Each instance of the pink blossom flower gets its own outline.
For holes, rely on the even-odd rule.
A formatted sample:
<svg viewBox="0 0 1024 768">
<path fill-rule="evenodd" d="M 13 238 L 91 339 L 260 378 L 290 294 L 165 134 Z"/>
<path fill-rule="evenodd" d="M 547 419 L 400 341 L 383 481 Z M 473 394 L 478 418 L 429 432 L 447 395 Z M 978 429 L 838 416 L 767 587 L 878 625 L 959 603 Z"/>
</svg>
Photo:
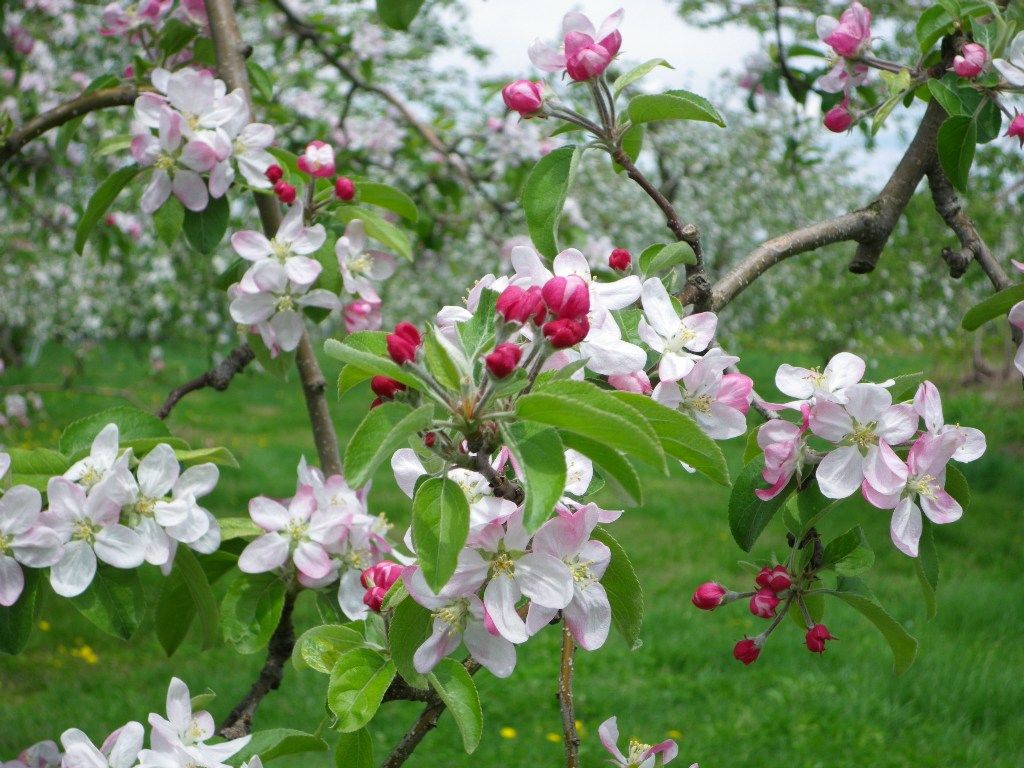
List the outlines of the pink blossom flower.
<svg viewBox="0 0 1024 768">
<path fill-rule="evenodd" d="M 143 745 L 144 730 L 141 723 L 132 720 L 110 734 L 98 749 L 81 730 L 73 728 L 63 732 L 60 738 L 65 751 L 62 762 L 62 768 L 133 768 Z"/>
<path fill-rule="evenodd" d="M 395 258 L 391 254 L 376 250 L 366 250 L 366 239 L 365 228 L 361 220 L 355 218 L 347 225 L 343 235 L 336 242 L 335 251 L 345 290 L 351 294 L 357 294 L 360 298 L 372 303 L 380 303 L 380 298 L 373 283 L 382 281 L 390 277 L 395 271 Z"/>
<path fill-rule="evenodd" d="M 730 593 L 727 589 L 721 585 L 715 582 L 707 582 L 700 585 L 695 591 L 691 599 L 692 604 L 702 610 L 711 611 L 723 604 L 725 597 Z"/>
<path fill-rule="evenodd" d="M 939 435 L 924 433 L 912 446 L 905 464 L 885 442 L 879 444 L 877 453 L 866 465 L 862 491 L 867 501 L 880 509 L 893 509 L 890 531 L 893 543 L 901 552 L 916 558 L 923 527 L 921 511 L 935 524 L 946 524 L 959 520 L 963 513 L 962 506 L 944 489 L 946 465 L 962 442 L 955 433 Z"/>
<path fill-rule="evenodd" d="M 715 348 L 697 362 L 686 376 L 679 381 L 663 380 L 655 387 L 652 397 L 667 407 L 684 411 L 694 419 L 704 432 L 714 439 L 728 439 L 746 433 L 746 414 L 752 399 L 753 381 L 743 374 L 723 374 L 724 369 L 739 359 L 722 353 L 720 349 Z"/>
<path fill-rule="evenodd" d="M 182 147 L 182 118 L 174 112 L 165 111 L 160 114 L 158 138 L 147 132 L 135 135 L 131 144 L 132 157 L 142 166 L 154 168 L 151 180 L 143 194 L 140 205 L 141 210 L 146 213 L 152 213 L 159 209 L 172 192 L 188 210 L 199 211 L 206 209 L 209 198 L 207 187 L 200 174 L 212 170 L 218 161 L 218 150 L 202 139 L 191 140 Z"/>
<path fill-rule="evenodd" d="M 773 591 L 767 588 L 762 588 L 755 593 L 751 598 L 749 604 L 749 609 L 752 615 L 762 618 L 772 618 L 780 601 Z"/>
<path fill-rule="evenodd" d="M 848 98 L 852 89 L 864 84 L 868 77 L 869 69 L 867 65 L 848 61 L 844 59 L 839 59 L 830 70 L 819 78 L 818 85 L 822 90 L 828 93 L 844 93 Z"/>
<path fill-rule="evenodd" d="M 207 740 L 215 736 L 216 728 L 212 715 L 204 710 L 194 712 L 188 686 L 178 678 L 171 679 L 166 698 L 166 719 L 155 713 L 150 713 L 149 722 L 152 728 L 151 741 L 152 750 L 142 750 L 139 756 L 139 763 L 150 768 L 182 768 L 189 764 L 218 768 L 251 741 L 251 735 L 215 744 L 206 744 Z"/>
<path fill-rule="evenodd" d="M 304 227 L 304 206 L 300 203 L 289 209 L 274 237 L 269 239 L 261 232 L 247 230 L 234 233 L 231 237 L 231 245 L 239 256 L 250 262 L 258 262 L 264 259 L 273 259 L 282 265 L 287 279 L 297 286 L 309 286 L 316 280 L 322 270 L 321 263 L 308 256 L 317 252 L 326 240 L 326 232 L 322 224 Z"/>
<path fill-rule="evenodd" d="M 64 477 L 79 484 L 88 490 L 109 476 L 112 472 L 119 454 L 119 432 L 116 424 L 112 423 L 105 426 L 96 436 L 91 443 L 90 454 L 76 462 L 64 473 Z"/>
<path fill-rule="evenodd" d="M 805 403 L 801 405 L 802 423 L 798 425 L 780 418 L 767 421 L 758 431 L 757 442 L 764 452 L 765 467 L 762 473 L 763 479 L 771 485 L 768 489 L 755 489 L 755 495 L 764 502 L 779 494 L 799 470 L 802 462 L 805 437 L 809 427 L 810 405 Z"/>
<path fill-rule="evenodd" d="M 568 249 L 558 254 L 553 260 L 552 270 L 548 270 L 537 252 L 529 246 L 517 246 L 512 249 L 511 260 L 515 272 L 510 283 L 523 287 L 544 285 L 554 276 L 566 278 L 573 275 L 583 280 L 589 288 L 591 318 L 604 311 L 622 309 L 634 303 L 640 295 L 641 287 L 639 277 L 633 275 L 609 282 L 599 282 L 593 278 L 587 258 L 578 249 Z"/>
<path fill-rule="evenodd" d="M 1009 137 L 1013 137 L 1018 139 L 1022 148 L 1024 148 L 1024 113 L 1018 113 L 1011 122 L 1009 127 L 1005 136 Z"/>
<path fill-rule="evenodd" d="M 624 14 L 623 9 L 619 9 L 605 19 L 597 30 L 586 16 L 578 12 L 570 12 L 564 16 L 562 25 L 563 51 L 558 50 L 539 41 L 535 41 L 530 47 L 528 53 L 530 60 L 541 70 L 551 72 L 566 71 L 573 80 L 580 81 L 589 80 L 602 74 L 616 55 L 621 45 L 621 35 L 618 29 Z"/>
<path fill-rule="evenodd" d="M 678 754 L 678 748 L 676 742 L 672 740 L 667 740 L 653 746 L 631 739 L 628 745 L 628 754 L 624 755 L 618 748 L 619 733 L 616 717 L 612 717 L 602 723 L 599 727 L 599 735 L 602 745 L 612 756 L 610 763 L 618 768 L 653 768 L 667 764 L 676 758 Z M 697 768 L 696 763 L 689 768 Z"/>
<path fill-rule="evenodd" d="M 658 278 L 651 278 L 643 283 L 641 297 L 644 314 L 637 329 L 641 339 L 662 356 L 658 368 L 660 378 L 663 383 L 679 381 L 693 370 L 697 353 L 706 350 L 713 339 L 717 325 L 717 316 L 710 312 L 703 312 L 679 318 L 663 283 Z"/>
<path fill-rule="evenodd" d="M 871 38 L 870 22 L 871 14 L 860 2 L 854 0 L 850 8 L 844 11 L 838 20 L 825 15 L 818 16 L 816 23 L 816 30 L 820 39 L 831 47 L 839 55 L 845 58 L 857 58 L 870 46 Z"/>
<path fill-rule="evenodd" d="M 542 83 L 520 79 L 510 83 L 502 89 L 503 100 L 508 109 L 517 112 L 524 117 L 530 117 L 537 113 L 543 105 Z"/>
<path fill-rule="evenodd" d="M 985 47 L 977 43 L 967 43 L 961 48 L 961 53 L 955 56 L 953 60 L 952 69 L 958 76 L 970 79 L 976 78 L 984 71 L 989 59 L 988 52 Z"/>
<path fill-rule="evenodd" d="M 105 6 L 101 14 L 102 26 L 99 31 L 102 36 L 119 36 L 133 31 L 142 26 L 148 25 L 157 26 L 173 5 L 173 0 L 144 0 L 136 4 L 126 4 L 118 2 L 112 2 Z"/>
<path fill-rule="evenodd" d="M 342 311 L 346 332 L 353 333 L 360 331 L 373 331 L 378 330 L 382 327 L 381 302 L 371 302 L 364 299 L 357 299 L 344 306 Z"/>
<path fill-rule="evenodd" d="M 940 395 L 934 384 L 926 380 L 919 386 L 914 399 L 914 409 L 923 420 L 927 431 L 937 436 L 952 433 L 958 436 L 960 443 L 951 459 L 960 462 L 970 462 L 982 456 L 986 449 L 986 439 L 984 434 L 978 429 L 945 423 Z"/>
<path fill-rule="evenodd" d="M 652 385 L 646 372 L 641 369 L 633 373 L 621 375 L 614 375 L 608 376 L 608 381 L 611 386 L 617 390 L 631 392 L 639 394 L 650 395 L 652 391 Z"/>
<path fill-rule="evenodd" d="M 335 174 L 335 160 L 333 147 L 320 140 L 314 140 L 308 144 L 303 153 L 297 160 L 298 169 L 316 178 L 325 178 Z"/>
<path fill-rule="evenodd" d="M 11 768 L 59 768 L 62 756 L 56 743 L 50 740 L 46 740 L 32 745 L 21 752 L 13 765 L 7 764 Z"/>
<path fill-rule="evenodd" d="M 10 606 L 17 602 L 24 588 L 22 565 L 34 568 L 44 568 L 52 565 L 60 559 L 62 553 L 61 540 L 57 533 L 44 525 L 40 525 L 41 497 L 39 491 L 27 485 L 17 485 L 8 489 L 0 498 L 0 606 Z M 0 464 L 0 470 L 7 469 Z M 1 458 L 7 454 L 0 454 Z"/>
<path fill-rule="evenodd" d="M 841 352 L 831 358 L 823 371 L 793 366 L 786 364 L 780 365 L 775 376 L 776 387 L 784 394 L 799 400 L 806 400 L 813 397 L 817 400 L 826 400 L 841 403 L 845 402 L 845 392 L 847 388 L 860 382 L 867 367 L 861 358 L 849 352 Z"/>
<path fill-rule="evenodd" d="M 810 428 L 815 435 L 840 446 L 828 453 L 817 467 L 816 476 L 821 491 L 827 498 L 842 499 L 854 493 L 863 481 L 866 467 L 875 462 L 881 445 L 898 445 L 911 439 L 918 427 L 918 416 L 910 404 L 892 405 L 890 393 L 883 387 L 872 384 L 855 384 L 845 389 L 846 403 L 842 405 L 828 401 L 817 402 L 811 409 Z"/>
</svg>

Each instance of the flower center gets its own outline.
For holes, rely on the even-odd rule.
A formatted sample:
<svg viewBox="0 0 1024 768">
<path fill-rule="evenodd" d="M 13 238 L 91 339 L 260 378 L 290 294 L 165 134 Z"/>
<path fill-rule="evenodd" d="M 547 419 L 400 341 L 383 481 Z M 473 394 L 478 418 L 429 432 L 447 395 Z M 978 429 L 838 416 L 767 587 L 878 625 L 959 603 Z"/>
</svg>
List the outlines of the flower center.
<svg viewBox="0 0 1024 768">
<path fill-rule="evenodd" d="M 687 403 L 688 407 L 697 412 L 704 414 L 709 414 L 711 410 L 711 406 L 713 401 L 709 395 L 705 394 L 690 399 Z"/>
<path fill-rule="evenodd" d="M 515 573 L 515 561 L 506 553 L 500 553 L 492 560 L 492 574 L 502 573 L 510 577 L 514 577 Z"/>
<path fill-rule="evenodd" d="M 277 312 L 293 311 L 295 306 L 294 300 L 290 294 L 286 294 L 278 298 L 276 305 Z"/>
<path fill-rule="evenodd" d="M 204 734 L 203 729 L 194 717 L 182 735 L 182 739 L 186 746 L 193 746 L 199 743 L 203 740 Z"/>
<path fill-rule="evenodd" d="M 102 474 L 93 467 L 90 464 L 78 482 L 88 490 L 102 480 Z"/>
<path fill-rule="evenodd" d="M 676 333 L 666 344 L 666 350 L 672 352 L 678 352 L 682 350 L 686 344 L 696 338 L 697 334 L 684 324 L 680 324 L 679 330 Z"/>
<path fill-rule="evenodd" d="M 276 237 L 270 240 L 273 254 L 278 260 L 283 262 L 285 260 L 291 255 L 291 244 L 286 242 L 281 242 Z"/>
<path fill-rule="evenodd" d="M 84 520 L 78 520 L 72 526 L 72 530 L 71 539 L 83 541 L 91 545 L 95 542 L 96 536 L 99 530 L 99 526 L 94 526 L 90 521 Z"/>
<path fill-rule="evenodd" d="M 817 367 L 809 371 L 805 378 L 811 382 L 816 388 L 824 388 L 827 382 L 826 376 Z"/>
<path fill-rule="evenodd" d="M 355 258 L 348 260 L 347 265 L 350 272 L 357 274 L 363 274 L 369 272 L 373 265 L 373 257 L 367 254 L 363 254 Z"/>
<path fill-rule="evenodd" d="M 596 581 L 596 579 L 590 568 L 592 561 L 585 561 L 577 557 L 563 560 L 569 569 L 573 579 L 577 583 L 583 585 L 588 585 Z"/>
<path fill-rule="evenodd" d="M 198 129 L 200 125 L 200 120 L 199 116 L 189 113 L 182 113 L 185 120 L 190 129 L 190 130 L 194 131 Z"/>
<path fill-rule="evenodd" d="M 935 490 L 936 478 L 927 474 L 913 477 L 908 483 L 907 488 L 910 492 L 931 500 L 935 499 L 937 495 Z"/>
<path fill-rule="evenodd" d="M 638 766 L 641 761 L 641 757 L 645 752 L 651 748 L 651 745 L 643 743 L 636 739 L 630 739 L 628 746 L 627 767 Z"/>
<path fill-rule="evenodd" d="M 170 155 L 165 153 L 159 156 L 154 163 L 155 168 L 166 172 L 174 168 L 175 164 L 174 158 Z"/>
<path fill-rule="evenodd" d="M 296 544 L 304 540 L 308 531 L 309 527 L 308 523 L 300 520 L 291 520 L 285 530 L 286 535 L 290 538 L 292 542 Z"/>
<path fill-rule="evenodd" d="M 854 445 L 863 450 L 878 443 L 878 438 L 875 432 L 876 424 L 873 422 L 863 425 L 855 423 L 851 435 L 851 440 Z"/>
<path fill-rule="evenodd" d="M 11 545 L 13 540 L 13 536 L 0 534 L 0 554 L 7 555 L 11 553 Z"/>
<path fill-rule="evenodd" d="M 434 618 L 440 619 L 453 628 L 461 628 L 466 615 L 468 612 L 468 602 L 465 600 L 459 600 L 449 604 L 433 613 Z"/>
</svg>

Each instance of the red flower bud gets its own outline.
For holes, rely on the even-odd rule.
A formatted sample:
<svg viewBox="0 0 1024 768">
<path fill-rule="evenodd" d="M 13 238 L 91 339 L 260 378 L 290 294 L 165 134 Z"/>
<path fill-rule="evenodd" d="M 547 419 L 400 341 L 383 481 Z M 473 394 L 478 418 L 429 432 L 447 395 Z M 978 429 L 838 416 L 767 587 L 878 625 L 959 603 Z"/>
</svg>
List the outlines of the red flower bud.
<svg viewBox="0 0 1024 768">
<path fill-rule="evenodd" d="M 620 271 L 624 271 L 630 268 L 632 257 L 628 250 L 620 248 L 616 248 L 611 253 L 609 257 L 609 265 L 613 270 Z"/>
<path fill-rule="evenodd" d="M 432 432 L 433 431 L 425 433 L 423 440 L 425 446 L 429 448 L 435 446 L 437 438 L 436 433 Z"/>
<path fill-rule="evenodd" d="M 781 565 L 778 565 L 773 568 L 767 567 L 762 568 L 755 580 L 759 587 L 766 588 L 775 593 L 779 593 L 791 587 L 792 581 L 785 567 Z"/>
<path fill-rule="evenodd" d="M 1016 137 L 1020 142 L 1022 148 L 1024 148 L 1024 114 L 1016 114 L 1014 118 L 1011 122 L 1007 132 L 1004 136 L 1011 137 Z"/>
<path fill-rule="evenodd" d="M 515 344 L 506 342 L 498 345 L 494 350 L 484 358 L 486 366 L 491 375 L 499 379 L 503 379 L 512 373 L 518 364 L 522 354 L 522 349 Z"/>
<path fill-rule="evenodd" d="M 400 365 L 413 361 L 422 342 L 421 336 L 417 328 L 409 322 L 401 322 L 396 325 L 393 333 L 389 334 L 386 339 L 387 350 L 391 358 Z"/>
<path fill-rule="evenodd" d="M 363 599 L 364 604 L 372 611 L 376 613 L 380 613 L 387 590 L 381 587 L 371 587 L 365 593 Z"/>
<path fill-rule="evenodd" d="M 543 327 L 543 334 L 551 343 L 554 348 L 561 349 L 571 347 L 583 340 L 589 332 L 589 323 L 586 318 L 578 320 L 572 319 L 559 319 L 547 322 Z"/>
<path fill-rule="evenodd" d="M 354 199 L 356 192 L 356 187 L 353 181 L 347 177 L 339 177 L 336 181 L 334 187 L 334 191 L 337 198 L 343 201 L 350 201 Z"/>
<path fill-rule="evenodd" d="M 589 288 L 586 282 L 580 277 L 575 274 L 567 277 L 554 277 L 548 280 L 541 290 L 544 301 L 551 312 L 558 318 L 579 319 L 585 316 L 590 308 Z"/>
<path fill-rule="evenodd" d="M 988 52 L 985 47 L 977 43 L 967 43 L 963 47 L 960 55 L 954 56 L 952 69 L 958 76 L 970 79 L 976 78 L 984 71 L 989 59 Z"/>
<path fill-rule="evenodd" d="M 534 286 L 525 290 L 517 286 L 509 286 L 499 296 L 496 303 L 497 311 L 507 323 L 526 323 L 532 321 L 539 325 L 543 322 L 546 312 L 540 288 Z"/>
<path fill-rule="evenodd" d="M 265 172 L 266 178 L 273 184 L 275 184 L 283 178 L 283 169 L 278 165 L 269 165 Z"/>
<path fill-rule="evenodd" d="M 751 597 L 749 605 L 750 612 L 754 615 L 763 618 L 772 618 L 780 601 L 773 591 L 767 588 L 762 588 Z"/>
<path fill-rule="evenodd" d="M 692 597 L 692 602 L 698 609 L 710 611 L 721 605 L 726 594 L 727 590 L 719 584 L 714 582 L 707 582 L 699 586 Z"/>
<path fill-rule="evenodd" d="M 368 410 L 371 410 L 380 406 L 383 404 L 383 400 L 379 397 L 376 397 L 371 403 Z"/>
<path fill-rule="evenodd" d="M 273 189 L 274 193 L 282 203 L 290 205 L 296 200 L 296 191 L 295 187 L 289 184 L 282 179 L 275 183 Z"/>
<path fill-rule="evenodd" d="M 854 121 L 853 117 L 845 102 L 834 107 L 827 112 L 824 118 L 824 125 L 830 131 L 836 133 L 842 133 L 848 130 L 852 125 Z"/>
<path fill-rule="evenodd" d="M 382 399 L 387 400 L 393 399 L 398 392 L 406 390 L 407 386 L 389 377 L 383 376 L 374 376 L 371 380 L 371 389 L 376 395 Z"/>
<path fill-rule="evenodd" d="M 521 79 L 510 83 L 502 89 L 502 95 L 504 102 L 509 109 L 517 112 L 524 117 L 528 117 L 536 113 L 543 105 L 542 87 L 541 83 Z"/>
<path fill-rule="evenodd" d="M 396 563 L 385 560 L 363 571 L 360 578 L 362 584 L 364 588 L 369 589 L 373 587 L 378 587 L 388 590 L 401 577 L 402 567 Z"/>
<path fill-rule="evenodd" d="M 820 624 L 816 624 L 808 630 L 805 636 L 805 643 L 809 651 L 820 654 L 825 650 L 826 641 L 836 639 L 829 631 L 825 625 Z"/>
<path fill-rule="evenodd" d="M 756 661 L 760 654 L 761 650 L 755 640 L 747 638 L 736 643 L 734 647 L 733 654 L 734 658 L 740 661 L 746 666 Z"/>
</svg>

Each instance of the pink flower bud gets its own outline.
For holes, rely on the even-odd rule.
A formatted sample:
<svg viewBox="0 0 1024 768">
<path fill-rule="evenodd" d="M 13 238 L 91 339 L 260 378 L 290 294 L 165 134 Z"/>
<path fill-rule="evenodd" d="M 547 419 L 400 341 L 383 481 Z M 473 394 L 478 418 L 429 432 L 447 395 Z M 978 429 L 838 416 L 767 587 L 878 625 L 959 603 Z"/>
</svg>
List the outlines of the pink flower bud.
<svg viewBox="0 0 1024 768">
<path fill-rule="evenodd" d="M 838 20 L 825 16 L 819 17 L 817 21 L 817 30 L 821 39 L 839 55 L 845 58 L 857 58 L 870 46 L 871 36 L 870 24 L 872 15 L 861 3 L 855 0 L 849 9 L 843 12 Z"/>
<path fill-rule="evenodd" d="M 585 81 L 600 76 L 612 61 L 621 44 L 621 34 L 616 30 L 597 43 L 593 38 L 583 32 L 573 31 L 565 35 L 564 42 L 567 74 L 575 81 Z"/>
<path fill-rule="evenodd" d="M 845 101 L 841 104 L 837 105 L 828 111 L 824 118 L 824 125 L 830 131 L 836 133 L 841 133 L 847 131 L 852 125 L 854 121 L 853 116 L 848 107 Z"/>
<path fill-rule="evenodd" d="M 510 83 L 502 89 L 502 97 L 509 110 L 515 111 L 524 117 L 529 117 L 537 113 L 543 105 L 542 83 L 521 79 Z"/>
<path fill-rule="evenodd" d="M 553 277 L 546 282 L 541 290 L 544 301 L 550 311 L 559 319 L 580 319 L 588 313 L 590 308 L 589 288 L 586 282 L 576 274 L 566 277 Z"/>
<path fill-rule="evenodd" d="M 384 401 L 378 397 L 373 400 L 369 407 L 369 411 L 382 405 Z"/>
<path fill-rule="evenodd" d="M 768 589 L 775 593 L 781 592 L 789 588 L 792 584 L 792 580 L 785 567 L 781 565 L 778 565 L 773 568 L 767 567 L 762 568 L 755 580 L 758 586 L 764 588 Z"/>
<path fill-rule="evenodd" d="M 436 443 L 437 438 L 436 433 L 431 431 L 424 434 L 423 441 L 424 445 L 428 448 L 433 447 Z"/>
<path fill-rule="evenodd" d="M 546 312 L 540 288 L 533 286 L 525 290 L 517 286 L 509 286 L 499 296 L 496 303 L 496 310 L 507 323 L 526 323 L 531 320 L 539 325 L 543 322 Z"/>
<path fill-rule="evenodd" d="M 809 651 L 820 654 L 825 650 L 826 641 L 836 639 L 829 631 L 825 625 L 820 624 L 816 624 L 808 630 L 805 636 L 805 643 Z"/>
<path fill-rule="evenodd" d="M 749 665 L 758 659 L 761 649 L 754 639 L 747 638 L 736 643 L 734 647 L 733 654 L 734 658 L 740 661 L 745 665 Z"/>
<path fill-rule="evenodd" d="M 381 587 L 374 587 L 368 589 L 363 597 L 363 602 L 369 609 L 375 613 L 380 613 L 387 590 Z"/>
<path fill-rule="evenodd" d="M 283 180 L 280 180 L 274 184 L 273 190 L 275 194 L 282 203 L 289 205 L 295 202 L 296 198 L 296 188 Z"/>
<path fill-rule="evenodd" d="M 361 582 L 364 588 L 369 589 L 373 587 L 383 588 L 385 591 L 390 589 L 395 582 L 401 577 L 403 567 L 391 561 L 385 560 L 363 571 L 361 575 Z"/>
<path fill-rule="evenodd" d="M 543 333 L 555 349 L 563 349 L 573 346 L 583 340 L 589 332 L 589 323 L 585 317 L 579 320 L 563 318 L 547 322 L 543 327 Z"/>
<path fill-rule="evenodd" d="M 775 614 L 776 609 L 780 602 L 773 591 L 767 588 L 762 588 L 753 595 L 750 600 L 749 605 L 750 612 L 754 615 L 763 618 L 772 618 Z"/>
<path fill-rule="evenodd" d="M 610 253 L 608 264 L 612 269 L 620 272 L 629 269 L 632 259 L 631 253 L 627 249 L 617 248 Z"/>
<path fill-rule="evenodd" d="M 264 173 L 267 179 L 273 184 L 275 184 L 283 178 L 283 169 L 278 165 L 274 164 L 269 166 Z"/>
<path fill-rule="evenodd" d="M 641 370 L 630 374 L 613 374 L 608 376 L 608 383 L 617 390 L 646 395 L 650 395 L 653 390 L 649 377 L 645 371 Z"/>
<path fill-rule="evenodd" d="M 503 379 L 512 373 L 518 364 L 522 354 L 522 349 L 515 344 L 506 342 L 498 345 L 494 350 L 484 358 L 486 366 L 491 375 L 499 379 Z"/>
<path fill-rule="evenodd" d="M 378 330 L 381 326 L 382 321 L 380 307 L 380 302 L 372 302 L 361 299 L 357 299 L 344 306 L 343 313 L 345 326 L 347 333 L 354 333 L 359 331 Z"/>
<path fill-rule="evenodd" d="M 400 365 L 413 361 L 422 342 L 421 335 L 415 326 L 407 322 L 401 322 L 396 325 L 393 333 L 389 334 L 386 339 L 387 350 L 392 360 Z"/>
<path fill-rule="evenodd" d="M 1018 113 L 1011 122 L 1007 132 L 1005 135 L 1009 137 L 1016 137 L 1020 142 L 1021 147 L 1024 148 L 1024 113 Z"/>
<path fill-rule="evenodd" d="M 972 79 L 981 74 L 988 62 L 988 53 L 984 46 L 977 43 L 967 43 L 962 47 L 961 54 L 954 57 L 952 69 L 958 76 L 965 78 Z"/>
<path fill-rule="evenodd" d="M 354 182 L 347 177 L 339 177 L 336 181 L 334 187 L 335 196 L 342 201 L 350 201 L 354 199 L 356 192 L 356 188 Z"/>
<path fill-rule="evenodd" d="M 371 380 L 371 389 L 376 395 L 382 399 L 387 400 L 393 399 L 398 392 L 406 390 L 407 386 L 387 376 L 374 376 Z"/>
<path fill-rule="evenodd" d="M 323 178 L 331 176 L 335 173 L 335 164 L 333 147 L 320 140 L 314 140 L 307 145 L 304 152 L 297 160 L 298 169 L 314 177 Z"/>
<path fill-rule="evenodd" d="M 692 597 L 692 602 L 698 609 L 710 611 L 721 605 L 724 597 L 728 591 L 720 584 L 713 582 L 707 582 L 699 586 Z"/>
</svg>

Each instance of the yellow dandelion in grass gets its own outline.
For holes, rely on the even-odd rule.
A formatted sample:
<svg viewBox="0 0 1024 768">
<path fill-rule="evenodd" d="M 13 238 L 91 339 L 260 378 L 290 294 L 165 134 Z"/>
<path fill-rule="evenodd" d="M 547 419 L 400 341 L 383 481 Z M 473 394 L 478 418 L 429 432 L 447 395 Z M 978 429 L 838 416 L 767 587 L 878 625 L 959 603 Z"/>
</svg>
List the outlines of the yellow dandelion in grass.
<svg viewBox="0 0 1024 768">
<path fill-rule="evenodd" d="M 582 721 L 577 719 L 575 722 L 575 727 L 577 731 L 581 736 L 585 734 L 586 729 Z"/>
<path fill-rule="evenodd" d="M 674 739 L 682 739 L 684 734 L 680 731 L 676 729 L 670 729 L 667 733 L 667 737 Z"/>
<path fill-rule="evenodd" d="M 37 625 L 40 630 L 44 632 L 51 630 L 51 624 L 46 620 L 40 620 Z"/>
<path fill-rule="evenodd" d="M 499 734 L 502 738 L 507 739 L 515 739 L 518 735 L 516 729 L 511 727 L 506 726 L 499 729 Z"/>
<path fill-rule="evenodd" d="M 89 645 L 83 645 L 71 650 L 70 653 L 73 657 L 79 658 L 88 664 L 93 665 L 98 663 L 99 657 Z"/>
<path fill-rule="evenodd" d="M 546 735 L 546 740 L 552 743 L 559 743 L 562 741 L 562 737 L 560 734 L 553 732 L 548 732 Z"/>
</svg>

